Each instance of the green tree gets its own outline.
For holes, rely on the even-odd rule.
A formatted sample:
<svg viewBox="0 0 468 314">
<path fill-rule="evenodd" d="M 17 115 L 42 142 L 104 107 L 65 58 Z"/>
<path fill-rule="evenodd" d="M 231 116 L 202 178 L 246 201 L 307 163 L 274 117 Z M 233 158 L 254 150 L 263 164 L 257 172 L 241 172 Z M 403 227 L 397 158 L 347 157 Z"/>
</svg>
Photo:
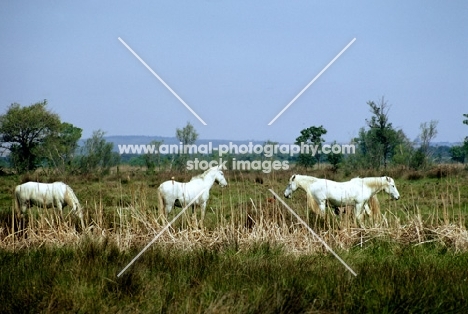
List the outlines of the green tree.
<svg viewBox="0 0 468 314">
<path fill-rule="evenodd" d="M 146 153 L 144 156 L 144 160 L 147 170 L 148 173 L 150 174 L 154 173 L 157 164 L 160 168 L 161 159 L 160 161 L 159 147 L 163 144 L 163 141 L 158 141 L 154 140 L 149 143 L 149 145 L 154 145 L 155 149 L 156 151 L 157 149 L 157 153 Z"/>
<path fill-rule="evenodd" d="M 404 166 L 406 168 L 411 168 L 411 159 L 414 153 L 413 143 L 407 137 L 402 130 L 398 130 L 397 133 L 398 142 L 395 147 L 393 152 L 392 163 L 394 165 Z"/>
<path fill-rule="evenodd" d="M 47 143 L 48 139 L 56 134 L 60 131 L 61 123 L 59 116 L 47 110 L 47 100 L 36 103 L 30 106 L 22 107 L 20 104 L 14 103 L 9 107 L 6 113 L 0 116 L 0 134 L 2 146 L 7 148 L 10 152 L 10 159 L 17 172 L 22 173 L 36 169 L 47 156 L 44 156 L 43 146 Z"/>
<path fill-rule="evenodd" d="M 184 128 L 181 129 L 177 128 L 176 131 L 176 136 L 179 141 L 183 143 L 183 145 L 191 145 L 195 143 L 198 138 L 199 135 L 192 124 L 188 121 L 187 124 Z"/>
<path fill-rule="evenodd" d="M 393 128 L 392 123 L 389 122 L 389 117 L 388 115 L 389 107 L 383 96 L 378 104 L 372 101 L 368 102 L 372 115 L 370 119 L 366 119 L 367 128 L 369 129 L 361 128 L 359 132 L 359 137 L 354 141 L 358 143 L 359 152 L 364 156 L 364 163 L 373 168 L 377 169 L 383 166 L 385 170 L 389 162 L 393 156 L 395 149 L 400 142 L 401 136 L 398 131 Z"/>
<path fill-rule="evenodd" d="M 468 155 L 468 136 L 466 136 L 464 140 L 464 144 L 463 146 L 465 151 L 465 155 Z M 468 119 L 464 119 L 466 120 L 463 120 L 463 123 L 467 125 L 468 125 Z M 462 115 L 466 118 L 468 118 L 468 114 L 464 114 Z"/>
<path fill-rule="evenodd" d="M 331 153 L 327 155 L 327 161 L 331 164 L 333 172 L 337 172 L 344 158 L 343 154 L 341 152 L 339 153 L 332 153 L 331 151 Z M 337 143 L 335 140 L 332 145 L 337 145 Z"/>
<path fill-rule="evenodd" d="M 437 127 L 438 121 L 433 120 L 429 122 L 430 123 L 425 122 L 420 125 L 421 132 L 418 138 L 419 138 L 420 146 L 415 152 L 411 159 L 411 164 L 412 168 L 419 169 L 428 167 L 431 163 L 430 142 L 436 137 L 437 133 Z"/>
<path fill-rule="evenodd" d="M 184 145 L 184 147 L 187 145 L 191 145 L 195 144 L 196 140 L 197 140 L 199 135 L 192 124 L 188 121 L 187 124 L 184 128 L 181 129 L 177 128 L 176 131 L 176 136 L 179 141 Z M 179 154 L 177 160 L 174 159 L 175 156 L 173 156 L 173 162 L 176 161 L 176 167 L 181 170 L 182 169 L 186 169 L 186 167 L 185 167 L 188 157 L 183 152 L 179 152 Z M 172 161 L 171 163 L 171 168 L 172 166 Z"/>
<path fill-rule="evenodd" d="M 71 169 L 73 159 L 78 148 L 79 147 L 78 142 L 82 134 L 82 129 L 76 127 L 69 123 L 62 123 L 58 132 L 52 136 L 48 137 L 47 141 L 43 147 L 43 154 L 46 158 L 49 165 L 63 172 Z"/>
<path fill-rule="evenodd" d="M 464 141 L 463 145 L 455 146 L 453 146 L 450 150 L 452 160 L 455 161 L 459 162 L 464 163 L 465 161 L 466 156 L 468 156 L 468 136 L 466 136 L 464 140 Z M 463 124 L 468 125 L 468 119 L 464 119 L 466 120 L 463 120 Z M 468 114 L 463 114 L 464 118 L 468 118 Z"/>
<path fill-rule="evenodd" d="M 81 173 L 89 173 L 93 172 L 102 175 L 108 173 L 111 167 L 118 165 L 120 161 L 120 155 L 113 151 L 113 143 L 107 142 L 104 137 L 105 132 L 98 130 L 93 132 L 92 137 L 86 140 L 83 147 L 81 149 L 81 153 L 78 159 L 78 167 Z"/>
<path fill-rule="evenodd" d="M 318 152 L 321 148 L 324 141 L 326 141 L 321 137 L 327 133 L 327 131 L 322 125 L 318 127 L 312 126 L 308 128 L 301 130 L 301 135 L 296 138 L 295 145 L 312 145 L 316 147 Z M 314 156 L 310 150 L 309 153 L 305 152 L 299 154 L 297 163 L 301 166 L 308 168 L 309 167 L 313 167 L 316 163 L 320 162 L 321 155 L 318 153 Z"/>
<path fill-rule="evenodd" d="M 467 153 L 465 148 L 462 146 L 453 146 L 450 148 L 450 152 L 452 161 L 463 163 L 465 162 L 466 154 Z"/>
</svg>

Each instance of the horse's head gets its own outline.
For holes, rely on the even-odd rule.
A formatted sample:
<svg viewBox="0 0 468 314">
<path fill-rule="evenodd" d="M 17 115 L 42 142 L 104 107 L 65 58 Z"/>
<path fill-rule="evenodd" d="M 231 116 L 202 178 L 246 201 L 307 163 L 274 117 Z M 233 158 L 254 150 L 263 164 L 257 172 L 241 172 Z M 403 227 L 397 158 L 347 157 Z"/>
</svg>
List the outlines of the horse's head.
<svg viewBox="0 0 468 314">
<path fill-rule="evenodd" d="M 292 193 L 297 189 L 297 183 L 295 182 L 296 176 L 297 175 L 292 175 L 290 179 L 288 184 L 284 192 L 284 196 L 287 198 L 291 198 L 292 197 Z"/>
<path fill-rule="evenodd" d="M 222 187 L 223 187 L 227 186 L 227 182 L 224 176 L 224 174 L 221 169 L 223 168 L 220 166 L 215 168 L 215 181 Z"/>
<path fill-rule="evenodd" d="M 390 177 L 385 176 L 384 179 L 386 183 L 384 186 L 384 190 L 387 194 L 391 195 L 394 199 L 398 200 L 400 197 L 400 195 L 395 185 L 395 184 L 394 180 Z"/>
</svg>

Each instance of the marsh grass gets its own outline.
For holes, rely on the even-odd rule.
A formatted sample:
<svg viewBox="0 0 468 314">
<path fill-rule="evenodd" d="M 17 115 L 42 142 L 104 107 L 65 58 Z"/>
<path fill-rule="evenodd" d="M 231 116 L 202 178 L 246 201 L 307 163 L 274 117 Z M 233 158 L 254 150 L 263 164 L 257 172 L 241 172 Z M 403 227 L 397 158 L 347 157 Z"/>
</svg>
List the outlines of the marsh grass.
<svg viewBox="0 0 468 314">
<path fill-rule="evenodd" d="M 203 227 L 189 208 L 120 279 L 115 276 L 130 260 L 166 226 L 167 220 L 160 216 L 157 208 L 156 189 L 161 182 L 173 176 L 182 181 L 188 181 L 192 175 L 185 173 L 126 173 L 122 172 L 103 178 L 92 177 L 40 178 L 44 183 L 62 179 L 72 186 L 84 208 L 86 229 L 81 231 L 77 217 L 66 208 L 62 214 L 52 209 L 32 208 L 22 217 L 15 215 L 11 192 L 16 182 L 13 177 L 0 177 L 4 182 L 0 194 L 0 249 L 1 261 L 0 303 L 7 312 L 209 312 L 215 313 L 342 312 L 424 312 L 465 309 L 463 297 L 467 295 L 468 265 L 468 233 L 466 227 L 466 217 L 468 213 L 468 175 L 462 171 L 438 177 L 424 177 L 414 180 L 394 173 L 402 200 L 392 201 L 385 194 L 379 195 L 381 214 L 377 219 L 368 219 L 362 227 L 355 220 L 351 209 L 338 217 L 330 211 L 325 217 L 316 216 L 307 209 L 305 193 L 298 191 L 286 203 L 359 274 L 355 279 L 271 194 L 269 188 L 281 195 L 292 172 L 267 174 L 227 171 L 228 187 L 222 189 L 216 185 L 212 187 Z M 339 175 L 324 173 L 314 174 L 340 180 Z M 175 216 L 181 209 L 176 207 L 167 219 Z"/>
<path fill-rule="evenodd" d="M 47 244 L 64 245 L 76 243 L 82 234 L 107 237 L 116 241 L 122 250 L 148 242 L 165 227 L 167 221 L 182 209 L 176 207 L 165 220 L 158 211 L 156 195 L 157 181 L 176 173 L 157 173 L 156 178 L 142 174 L 137 178 L 122 173 L 105 179 L 85 181 L 80 178 L 70 179 L 85 211 L 86 230 L 82 230 L 78 225 L 76 216 L 65 208 L 62 215 L 53 209 L 33 208 L 21 217 L 14 214 L 14 204 L 10 198 L 7 210 L 2 211 L 1 238 L 0 246 L 6 249 L 28 247 Z M 436 241 L 457 250 L 466 250 L 467 244 L 466 217 L 468 213 L 467 175 L 439 179 L 427 179 L 416 181 L 396 180 L 401 196 L 401 201 L 394 201 L 384 194 L 380 194 L 381 214 L 375 219 L 368 218 L 364 225 L 357 224 L 350 208 L 344 214 L 337 216 L 330 211 L 325 217 L 317 216 L 307 209 L 305 193 L 297 191 L 288 203 L 313 229 L 333 247 L 349 249 L 357 245 L 362 246 L 372 238 L 388 238 L 397 243 L 416 245 Z M 259 173 L 245 172 L 227 172 L 229 185 L 226 189 L 215 185 L 211 190 L 205 221 L 202 227 L 199 221 L 200 213 L 197 209 L 193 213 L 191 208 L 160 238 L 161 245 L 168 243 L 182 248 L 215 246 L 224 241 L 236 241 L 242 249 L 247 248 L 251 242 L 262 241 L 284 244 L 290 252 L 306 254 L 324 250 L 316 240 L 271 194 L 267 189 L 273 189 L 281 195 L 291 173 L 263 175 L 262 182 L 258 182 Z M 188 173 L 177 174 L 183 182 L 191 179 Z"/>
</svg>

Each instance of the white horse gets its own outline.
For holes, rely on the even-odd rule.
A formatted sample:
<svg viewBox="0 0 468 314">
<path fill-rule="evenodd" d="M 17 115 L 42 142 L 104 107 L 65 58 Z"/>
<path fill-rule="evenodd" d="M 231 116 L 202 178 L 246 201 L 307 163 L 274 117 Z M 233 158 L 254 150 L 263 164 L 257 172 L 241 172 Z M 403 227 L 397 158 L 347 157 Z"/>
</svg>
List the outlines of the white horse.
<svg viewBox="0 0 468 314">
<path fill-rule="evenodd" d="M 355 213 L 359 220 L 362 218 L 362 209 L 364 209 L 368 215 L 373 215 L 374 217 L 380 213 L 380 206 L 376 194 L 383 189 L 388 193 L 393 195 L 398 200 L 399 194 L 392 179 L 388 177 L 366 178 L 355 178 L 346 182 L 337 182 L 325 179 L 320 179 L 315 177 L 300 175 L 292 175 L 284 193 L 285 198 L 290 198 L 296 189 L 300 188 L 306 191 L 308 205 L 317 213 L 325 214 L 325 206 L 327 201 L 330 206 L 337 208 L 343 206 L 353 206 L 357 209 Z"/>
<path fill-rule="evenodd" d="M 35 205 L 39 207 L 44 207 L 49 208 L 53 207 L 58 209 L 62 215 L 62 208 L 69 205 L 72 211 L 77 213 L 83 229 L 85 228 L 81 206 L 74 192 L 69 186 L 62 182 L 46 183 L 28 182 L 15 187 L 15 199 L 17 208 L 22 210 L 24 214 L 28 207 Z"/>
<path fill-rule="evenodd" d="M 205 190 L 192 205 L 193 209 L 195 204 L 201 208 L 201 223 L 203 222 L 205 214 L 206 204 L 209 198 L 209 191 L 215 181 L 222 187 L 226 186 L 227 184 L 226 180 L 220 166 L 216 166 L 207 170 L 203 173 L 194 177 L 188 183 L 183 183 L 172 180 L 165 181 L 159 186 L 158 191 L 159 209 L 162 213 L 164 215 L 170 212 L 177 201 L 181 207 L 183 207 L 190 203 L 202 190 Z"/>
</svg>

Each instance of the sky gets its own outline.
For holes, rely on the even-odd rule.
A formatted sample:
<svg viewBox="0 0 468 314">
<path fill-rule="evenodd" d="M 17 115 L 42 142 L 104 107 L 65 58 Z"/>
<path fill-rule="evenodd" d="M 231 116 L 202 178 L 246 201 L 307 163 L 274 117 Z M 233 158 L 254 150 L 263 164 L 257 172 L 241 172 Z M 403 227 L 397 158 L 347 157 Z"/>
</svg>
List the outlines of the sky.
<svg viewBox="0 0 468 314">
<path fill-rule="evenodd" d="M 0 9 L 0 114 L 4 114 L 13 102 L 26 106 L 47 99 L 49 109 L 59 115 L 61 119 L 83 129 L 83 138 L 91 137 L 93 131 L 102 130 L 108 135 L 175 136 L 176 128 L 182 128 L 189 122 L 195 127 L 201 139 L 264 140 L 292 143 L 304 128 L 322 125 L 327 131 L 325 141 L 349 142 L 372 115 L 366 102 L 387 101 L 389 120 L 395 128 L 402 129 L 409 139 L 416 140 L 423 122 L 438 121 L 436 142 L 458 142 L 468 135 L 468 126 L 463 124 L 464 115 L 468 110 L 468 1 L 250 1 L 187 1 L 1 1 Z M 203 125 L 122 43 L 120 38 L 208 125 Z M 273 124 L 267 125 L 289 103 L 351 42 L 353 42 Z"/>
</svg>

